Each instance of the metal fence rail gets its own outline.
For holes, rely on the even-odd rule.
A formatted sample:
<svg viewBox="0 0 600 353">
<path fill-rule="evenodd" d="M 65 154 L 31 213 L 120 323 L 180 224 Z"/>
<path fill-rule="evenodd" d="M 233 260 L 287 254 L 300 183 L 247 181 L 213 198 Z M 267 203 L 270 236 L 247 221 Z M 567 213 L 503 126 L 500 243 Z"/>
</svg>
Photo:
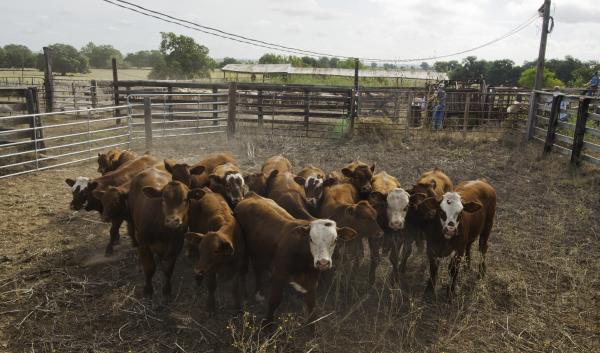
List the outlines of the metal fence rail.
<svg viewBox="0 0 600 353">
<path fill-rule="evenodd" d="M 92 109 L 85 109 L 46 113 L 19 115 L 0 117 L 0 124 L 16 126 L 25 121 L 34 121 L 29 127 L 21 127 L 9 130 L 0 131 L 0 178 L 28 173 L 76 163 L 96 158 L 98 152 L 114 147 L 124 147 L 129 148 L 131 143 L 131 118 L 127 115 L 119 116 L 115 114 L 120 108 L 127 112 L 128 106 L 118 106 Z M 117 124 L 122 118 L 127 124 Z"/>
</svg>

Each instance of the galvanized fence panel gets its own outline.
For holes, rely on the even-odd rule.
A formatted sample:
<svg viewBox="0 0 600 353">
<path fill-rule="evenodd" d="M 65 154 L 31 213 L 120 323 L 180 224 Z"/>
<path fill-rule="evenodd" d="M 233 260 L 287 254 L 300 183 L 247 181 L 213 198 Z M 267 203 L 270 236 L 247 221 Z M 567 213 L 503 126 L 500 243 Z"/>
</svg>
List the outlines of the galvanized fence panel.
<svg viewBox="0 0 600 353">
<path fill-rule="evenodd" d="M 11 130 L 0 131 L 0 178 L 22 174 L 68 165 L 93 159 L 97 157 L 97 153 L 113 147 L 129 148 L 131 141 L 131 118 L 127 115 L 118 116 L 114 113 L 121 108 L 126 113 L 128 106 L 85 109 L 46 113 L 19 115 L 0 117 L 0 123 L 13 126 Z M 125 121 L 119 125 L 117 121 Z"/>
</svg>

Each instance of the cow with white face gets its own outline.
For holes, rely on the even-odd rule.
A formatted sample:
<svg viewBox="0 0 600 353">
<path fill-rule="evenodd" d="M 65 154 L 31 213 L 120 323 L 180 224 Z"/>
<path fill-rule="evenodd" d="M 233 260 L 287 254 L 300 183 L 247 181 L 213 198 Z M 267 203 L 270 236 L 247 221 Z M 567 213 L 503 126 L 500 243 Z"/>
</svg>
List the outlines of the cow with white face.
<svg viewBox="0 0 600 353">
<path fill-rule="evenodd" d="M 299 185 L 303 187 L 305 192 L 307 205 L 310 212 L 315 216 L 318 214 L 320 205 L 322 201 L 324 188 L 332 184 L 332 180 L 326 179 L 324 171 L 317 167 L 309 165 L 299 172 L 297 176 L 294 179 Z"/>
<path fill-rule="evenodd" d="M 439 259 L 443 257 L 452 256 L 449 267 L 450 279 L 448 287 L 449 300 L 455 290 L 459 266 L 462 257 L 466 257 L 467 265 L 470 266 L 470 254 L 472 243 L 479 238 L 479 248 L 482 260 L 478 271 L 482 277 L 485 273 L 485 257 L 488 247 L 488 240 L 495 216 L 496 202 L 496 192 L 485 180 L 476 180 L 461 183 L 452 191 L 444 194 L 440 201 L 426 202 L 425 206 L 436 211 L 437 217 L 426 225 L 425 234 L 427 241 L 427 252 L 430 264 L 430 277 L 426 292 L 433 295 L 438 271 Z"/>
<path fill-rule="evenodd" d="M 65 181 L 68 186 L 71 187 L 72 195 L 72 199 L 70 203 L 70 209 L 76 211 L 83 209 L 87 206 L 88 192 L 87 188 L 91 178 L 80 176 L 75 179 L 66 179 Z"/>
<path fill-rule="evenodd" d="M 238 166 L 232 163 L 225 163 L 227 164 L 220 165 L 214 168 L 213 173 L 209 175 L 210 185 L 210 189 L 214 192 L 220 193 L 227 201 L 232 209 L 243 199 L 247 189 L 242 175 Z"/>
<path fill-rule="evenodd" d="M 246 252 L 252 264 L 256 281 L 255 297 L 261 297 L 262 281 L 263 274 L 268 271 L 272 271 L 271 293 L 266 321 L 270 323 L 273 319 L 274 312 L 281 302 L 284 288 L 288 284 L 298 291 L 304 294 L 304 299 L 310 313 L 309 322 L 314 318 L 314 312 L 317 281 L 320 272 L 332 269 L 332 255 L 335 249 L 337 239 L 349 240 L 356 236 L 356 231 L 345 227 L 339 228 L 334 221 L 327 219 L 315 219 L 311 221 L 296 219 L 272 200 L 261 197 L 251 191 L 235 208 L 234 213 L 241 227 L 246 239 Z"/>
</svg>

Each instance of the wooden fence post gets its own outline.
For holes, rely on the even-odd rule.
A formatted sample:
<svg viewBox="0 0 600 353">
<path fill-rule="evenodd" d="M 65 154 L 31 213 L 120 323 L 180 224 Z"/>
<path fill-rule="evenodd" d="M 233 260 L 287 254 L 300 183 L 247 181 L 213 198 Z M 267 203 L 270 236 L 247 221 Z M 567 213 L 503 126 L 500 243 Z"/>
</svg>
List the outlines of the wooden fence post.
<svg viewBox="0 0 600 353">
<path fill-rule="evenodd" d="M 91 104 L 92 108 L 97 108 L 98 103 L 97 94 L 97 81 L 95 80 L 91 80 L 90 92 L 90 96 Z"/>
<path fill-rule="evenodd" d="M 588 116 L 588 111 L 591 100 L 591 98 L 587 97 L 583 98 L 582 96 L 579 101 L 576 124 L 575 129 L 573 141 L 571 158 L 570 162 L 575 165 L 579 165 L 581 160 L 581 153 L 583 146 L 584 142 L 584 138 Z"/>
<path fill-rule="evenodd" d="M 228 109 L 227 130 L 227 134 L 228 138 L 233 138 L 235 134 L 236 130 L 236 117 L 237 95 L 237 82 L 230 82 L 228 92 Z"/>
<path fill-rule="evenodd" d="M 151 97 L 144 97 L 144 116 L 145 136 L 145 140 L 146 150 L 150 152 L 152 151 L 153 145 L 152 116 Z"/>
<path fill-rule="evenodd" d="M 466 134 L 467 130 L 469 117 L 470 113 L 470 106 L 471 94 L 467 92 L 466 97 L 465 106 L 464 110 L 463 125 L 463 138 L 466 138 Z"/>
<path fill-rule="evenodd" d="M 304 123 L 307 134 L 308 135 L 309 122 L 310 110 L 310 93 L 308 89 L 304 89 L 303 95 L 304 105 Z"/>
<path fill-rule="evenodd" d="M 405 122 L 405 138 L 407 141 L 410 137 L 410 122 L 412 118 L 412 104 L 414 97 L 413 92 L 409 91 L 407 98 L 407 108 Z M 399 110 L 398 115 L 398 122 L 400 119 L 400 113 L 401 109 L 397 109 Z M 399 101 L 398 104 L 400 104 Z"/>
<path fill-rule="evenodd" d="M 167 100 L 166 98 L 167 104 L 167 110 L 169 118 L 169 121 L 173 121 L 174 120 L 173 113 L 172 97 L 173 91 L 173 87 L 169 85 L 167 88 Z"/>
<path fill-rule="evenodd" d="M 212 105 L 213 112 L 212 116 L 213 120 L 213 126 L 217 126 L 219 125 L 218 116 L 219 105 L 215 103 L 215 104 Z M 212 89 L 213 97 L 213 101 L 216 102 L 219 100 L 218 92 L 218 88 L 214 85 Z"/>
<path fill-rule="evenodd" d="M 258 91 L 257 102 L 258 105 L 257 110 L 258 127 L 263 127 L 263 100 L 264 102 L 263 95 L 263 91 L 259 89 Z"/>
<path fill-rule="evenodd" d="M 528 141 L 534 138 L 536 119 L 538 96 L 537 92 L 532 92 L 529 102 L 530 102 L 528 117 L 526 128 L 526 140 Z"/>
<path fill-rule="evenodd" d="M 74 110 L 76 110 L 78 109 L 76 93 L 76 90 L 74 82 L 72 82 L 71 87 L 71 92 L 73 96 L 73 104 Z M 79 115 L 78 113 L 77 115 Z"/>
<path fill-rule="evenodd" d="M 351 137 L 354 133 L 355 121 L 356 117 L 357 105 L 357 99 L 356 95 L 358 91 L 352 89 L 348 91 L 349 98 L 350 125 L 349 136 Z"/>
<path fill-rule="evenodd" d="M 42 129 L 40 129 L 42 125 L 40 124 L 39 116 L 33 115 L 39 113 L 39 106 L 37 88 L 35 87 L 31 87 L 26 90 L 26 100 L 27 112 L 32 115 L 32 116 L 29 122 L 29 127 L 35 130 L 32 133 L 31 138 L 34 142 L 35 146 L 34 149 L 41 149 L 45 148 L 45 142 L 39 140 L 43 139 L 44 134 Z"/>
<path fill-rule="evenodd" d="M 551 110 L 549 118 L 548 127 L 547 133 L 544 146 L 544 152 L 547 153 L 551 151 L 556 139 L 556 131 L 558 124 L 558 120 L 560 112 L 560 104 L 563 98 L 562 94 L 553 97 L 552 101 Z"/>
<path fill-rule="evenodd" d="M 118 77 L 116 58 L 112 58 L 112 64 L 113 84 L 114 102 L 115 106 L 119 106 L 120 104 L 119 92 Z M 115 109 L 115 115 L 116 117 L 120 116 L 120 109 Z M 121 119 L 116 119 L 116 124 L 120 126 L 121 120 Z"/>
<path fill-rule="evenodd" d="M 52 63 L 51 56 L 51 51 L 49 47 L 44 47 L 43 50 L 45 62 L 45 68 L 44 73 L 45 75 L 44 80 L 46 108 L 45 109 L 46 112 L 52 112 L 53 110 L 54 87 L 53 82 Z"/>
</svg>

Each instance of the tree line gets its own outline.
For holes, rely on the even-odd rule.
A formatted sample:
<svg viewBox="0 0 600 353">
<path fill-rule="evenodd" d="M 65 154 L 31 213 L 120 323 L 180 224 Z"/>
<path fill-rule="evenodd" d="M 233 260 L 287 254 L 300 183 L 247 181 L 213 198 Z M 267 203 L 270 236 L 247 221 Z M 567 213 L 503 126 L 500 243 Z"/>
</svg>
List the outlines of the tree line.
<svg viewBox="0 0 600 353">
<path fill-rule="evenodd" d="M 57 43 L 47 46 L 51 49 L 53 71 L 63 75 L 70 73 L 87 73 L 92 68 L 106 69 L 111 67 L 111 59 L 115 58 L 119 68 L 142 67 L 152 68 L 149 77 L 155 79 L 190 79 L 208 77 L 211 70 L 242 61 L 228 56 L 218 63 L 209 56 L 209 49 L 187 36 L 161 32 L 161 41 L 157 50 L 142 50 L 124 55 L 111 45 L 100 45 L 90 42 L 79 50 L 68 44 Z M 495 85 L 532 87 L 535 74 L 536 61 L 527 61 L 521 65 L 517 65 L 510 59 L 487 61 L 470 55 L 461 61 L 439 61 L 431 65 L 425 61 L 418 66 L 422 69 L 448 73 L 450 79 L 460 81 L 476 81 L 485 80 L 487 84 Z M 600 70 L 600 63 L 596 61 L 583 61 L 567 55 L 564 59 L 550 59 L 545 62 L 544 87 L 561 86 L 582 86 L 587 83 L 595 71 Z M 289 56 L 267 53 L 259 58 L 258 64 L 290 64 L 295 67 L 332 68 L 352 69 L 355 65 L 354 59 L 343 59 L 323 57 L 317 58 L 306 56 Z M 0 47 L 0 68 L 44 68 L 44 58 L 41 52 L 32 52 L 27 46 L 16 44 L 10 44 Z M 372 62 L 369 66 L 359 61 L 360 69 L 370 68 L 387 70 L 415 68 L 415 66 L 401 66 L 389 63 L 381 65 Z"/>
</svg>

